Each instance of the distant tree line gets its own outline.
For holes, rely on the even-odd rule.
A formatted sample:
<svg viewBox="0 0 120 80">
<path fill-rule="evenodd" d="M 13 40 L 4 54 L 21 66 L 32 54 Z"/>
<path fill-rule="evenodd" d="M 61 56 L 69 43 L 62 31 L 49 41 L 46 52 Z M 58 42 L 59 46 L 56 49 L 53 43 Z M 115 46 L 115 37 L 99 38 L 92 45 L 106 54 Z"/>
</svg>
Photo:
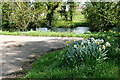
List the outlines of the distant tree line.
<svg viewBox="0 0 120 80">
<path fill-rule="evenodd" d="M 16 30 L 20 30 L 25 31 L 31 28 L 34 29 L 38 27 L 51 27 L 51 24 L 54 20 L 56 16 L 54 16 L 56 12 L 60 14 L 64 14 L 66 15 L 62 15 L 66 18 L 68 19 L 65 20 L 68 20 L 69 17 L 71 22 L 72 21 L 72 17 L 74 12 L 75 6 L 74 2 L 68 2 L 70 3 L 64 2 L 10 2 L 4 3 L 6 2 L 2 3 L 2 23 L 3 29 L 10 30 L 11 28 L 11 30 L 15 29 Z M 70 6 L 69 11 L 61 11 L 62 9 L 63 3 L 65 7 L 68 3 Z M 67 14 L 67 17 L 66 16 Z"/>
<path fill-rule="evenodd" d="M 0 5 L 2 5 L 2 28 L 6 30 L 17 30 L 24 31 L 32 29 L 36 29 L 38 27 L 53 27 L 52 24 L 55 21 L 61 16 L 61 19 L 70 22 L 65 22 L 65 27 L 70 24 L 66 24 L 68 23 L 71 23 L 72 25 L 73 17 L 76 7 L 77 3 L 75 2 L 8 2 L 4 2 Z M 120 1 L 116 3 L 112 2 L 86 2 L 84 6 L 83 12 L 82 12 L 85 16 L 86 20 L 89 24 L 90 27 L 92 27 L 92 30 L 98 30 L 96 31 L 104 30 L 108 30 L 108 28 L 115 27 L 113 26 L 120 27 Z M 67 8 L 66 7 L 70 8 L 67 10 L 66 10 Z M 55 22 L 54 26 L 56 24 Z"/>
</svg>

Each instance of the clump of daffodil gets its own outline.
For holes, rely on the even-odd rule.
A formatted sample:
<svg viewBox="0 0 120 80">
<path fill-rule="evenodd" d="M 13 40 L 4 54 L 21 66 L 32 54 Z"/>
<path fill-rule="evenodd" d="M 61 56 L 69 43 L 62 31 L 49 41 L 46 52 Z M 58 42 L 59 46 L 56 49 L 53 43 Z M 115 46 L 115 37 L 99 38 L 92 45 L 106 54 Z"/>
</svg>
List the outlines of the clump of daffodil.
<svg viewBox="0 0 120 80">
<path fill-rule="evenodd" d="M 64 42 L 67 44 L 71 42 L 69 41 Z"/>
<path fill-rule="evenodd" d="M 109 42 L 106 42 L 105 46 L 106 44 L 106 47 L 110 47 L 111 46 Z"/>
<path fill-rule="evenodd" d="M 91 37 L 93 38 L 82 39 L 84 40 L 78 40 L 74 42 L 67 41 L 66 43 L 70 43 L 71 44 L 66 44 L 69 46 L 65 47 L 65 52 L 64 61 L 69 65 L 77 65 L 75 64 L 79 65 L 83 63 L 89 62 L 93 61 L 93 62 L 102 60 L 100 61 L 102 61 L 106 59 L 108 57 L 106 56 L 108 51 L 107 48 L 107 47 L 111 46 L 109 42 L 107 42 L 105 43 L 103 39 L 98 39 Z M 89 59 L 92 61 L 88 61 L 88 57 Z"/>
</svg>

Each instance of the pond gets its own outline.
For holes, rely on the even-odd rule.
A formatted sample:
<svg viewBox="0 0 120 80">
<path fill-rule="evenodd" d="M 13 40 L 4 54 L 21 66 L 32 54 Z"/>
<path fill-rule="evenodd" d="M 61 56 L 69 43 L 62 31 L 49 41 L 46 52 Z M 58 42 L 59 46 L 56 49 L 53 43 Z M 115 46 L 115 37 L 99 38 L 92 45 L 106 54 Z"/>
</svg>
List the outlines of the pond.
<svg viewBox="0 0 120 80">
<path fill-rule="evenodd" d="M 47 28 L 36 28 L 36 31 L 43 31 L 47 32 L 48 31 L 61 32 L 75 32 L 76 34 L 85 33 L 85 32 L 90 30 L 90 28 L 88 27 L 77 27 L 75 28 L 49 28 L 51 29 Z"/>
</svg>

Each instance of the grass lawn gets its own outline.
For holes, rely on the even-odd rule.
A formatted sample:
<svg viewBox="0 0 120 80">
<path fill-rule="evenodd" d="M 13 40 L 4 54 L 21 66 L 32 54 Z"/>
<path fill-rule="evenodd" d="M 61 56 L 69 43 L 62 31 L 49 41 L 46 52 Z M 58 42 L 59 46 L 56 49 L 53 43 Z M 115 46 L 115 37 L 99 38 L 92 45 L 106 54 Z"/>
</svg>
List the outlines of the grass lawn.
<svg viewBox="0 0 120 80">
<path fill-rule="evenodd" d="M 87 33 L 81 34 L 83 33 L 79 34 L 75 34 L 74 32 L 69 33 L 67 32 L 47 32 L 37 31 L 33 31 L 19 32 L 10 32 L 6 31 L 2 31 L 1 30 L 0 35 L 9 35 L 22 36 L 38 36 L 51 37 L 92 37 L 96 36 L 94 37 L 103 36 L 101 37 L 107 36 L 111 36 L 120 37 L 120 33 L 116 32 L 111 32 L 113 33 L 109 32 L 97 32 Z"/>
<path fill-rule="evenodd" d="M 114 58 L 109 59 L 103 63 L 95 65 L 96 66 L 92 66 L 85 64 L 87 65 L 82 65 L 78 67 L 71 68 L 71 67 L 64 66 L 61 59 L 64 53 L 64 50 L 61 50 L 53 52 L 47 54 L 40 58 L 32 64 L 32 65 L 31 69 L 30 69 L 25 77 L 26 78 L 118 78 L 119 74 L 118 76 L 118 65 L 117 60 L 118 59 Z"/>
<path fill-rule="evenodd" d="M 56 15 L 60 17 L 52 22 L 52 27 L 60 27 L 64 28 L 75 27 L 81 26 L 86 27 L 84 26 L 89 26 L 89 24 L 86 20 L 84 16 L 84 15 L 79 12 L 76 12 L 73 16 L 72 22 L 68 20 L 69 21 L 63 20 L 63 17 L 62 19 L 60 15 Z"/>
<path fill-rule="evenodd" d="M 22 35 L 27 36 L 39 36 L 52 37 L 89 37 L 93 35 L 98 35 L 93 33 L 94 34 L 76 34 L 72 32 L 73 33 L 63 32 L 46 32 L 38 31 L 34 31 L 20 32 L 10 32 L 2 31 L 4 32 L 0 32 L 0 35 L 13 35 L 17 36 L 21 35 L 24 36 Z"/>
</svg>

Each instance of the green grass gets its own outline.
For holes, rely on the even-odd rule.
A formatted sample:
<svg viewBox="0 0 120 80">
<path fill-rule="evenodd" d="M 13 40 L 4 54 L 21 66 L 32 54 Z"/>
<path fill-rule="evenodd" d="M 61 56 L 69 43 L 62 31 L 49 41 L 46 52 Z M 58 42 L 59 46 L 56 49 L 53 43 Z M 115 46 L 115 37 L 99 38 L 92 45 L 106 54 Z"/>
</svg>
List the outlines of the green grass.
<svg viewBox="0 0 120 80">
<path fill-rule="evenodd" d="M 88 65 L 84 65 L 78 66 L 73 68 L 65 66 L 62 63 L 62 57 L 64 54 L 64 50 L 61 50 L 53 52 L 47 54 L 40 58 L 32 64 L 32 66 L 30 70 L 29 69 L 25 77 L 26 78 L 118 78 L 118 66 L 116 62 L 116 59 L 108 60 L 103 63 L 92 66 Z"/>
<path fill-rule="evenodd" d="M 86 20 L 84 15 L 82 14 L 81 13 L 81 12 L 76 11 L 73 16 L 73 18 L 72 22 L 68 20 L 69 21 L 63 20 L 63 17 L 62 19 L 60 15 L 56 15 L 60 17 L 59 18 L 53 21 L 51 26 L 54 27 L 62 27 L 63 28 L 72 27 L 85 26 L 89 26 Z"/>
<path fill-rule="evenodd" d="M 73 16 L 73 22 L 86 22 L 85 16 L 79 11 L 76 11 Z M 58 18 L 58 22 L 60 20 L 63 20 L 63 18 L 60 18 L 62 17 L 58 14 L 56 15 Z M 58 17 L 58 16 L 59 16 L 60 17 Z"/>
<path fill-rule="evenodd" d="M 66 32 L 47 32 L 37 31 L 33 31 L 19 32 L 14 32 L 2 31 L 1 33 L 0 31 L 0 35 L 10 35 L 21 36 L 19 35 L 26 36 L 38 36 L 51 37 L 97 37 L 99 36 L 104 37 L 109 36 L 113 37 L 111 36 L 116 37 L 120 37 L 120 33 L 116 32 L 117 33 L 112 32 L 114 33 L 106 32 L 93 32 L 90 34 L 91 33 L 85 34 L 80 33 L 82 34 L 76 34 L 73 32 L 70 33 Z"/>
<path fill-rule="evenodd" d="M 18 35 L 31 36 L 39 36 L 52 37 L 89 37 L 93 35 L 96 35 L 94 34 L 76 34 L 72 32 L 73 33 L 63 32 L 46 32 L 38 31 L 34 31 L 20 32 L 10 32 L 2 31 L 4 32 L 0 32 L 0 35 L 16 35 L 20 36 Z"/>
</svg>

